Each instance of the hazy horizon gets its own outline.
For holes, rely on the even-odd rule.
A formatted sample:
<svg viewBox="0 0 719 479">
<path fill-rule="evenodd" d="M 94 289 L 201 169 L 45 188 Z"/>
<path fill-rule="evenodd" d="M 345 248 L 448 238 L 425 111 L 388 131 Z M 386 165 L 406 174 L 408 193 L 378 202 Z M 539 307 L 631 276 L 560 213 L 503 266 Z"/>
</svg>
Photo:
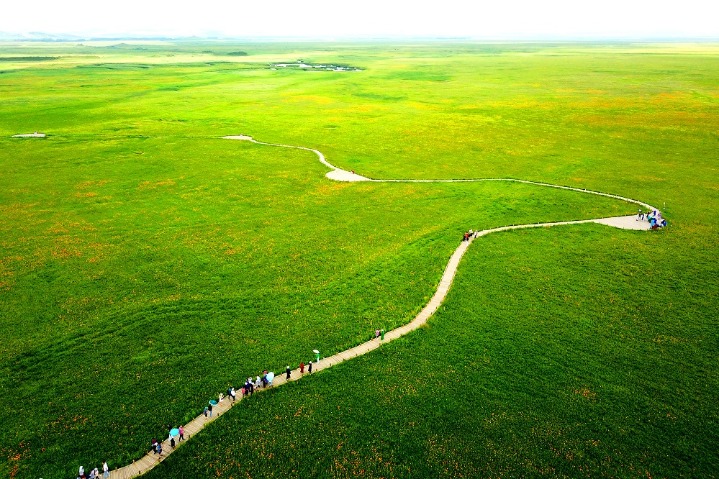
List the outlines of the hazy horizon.
<svg viewBox="0 0 719 479">
<path fill-rule="evenodd" d="M 709 40 L 719 38 L 719 2 L 712 4 L 702 0 L 670 1 L 660 2 L 644 0 L 607 0 L 601 3 L 554 0 L 543 1 L 507 0 L 501 5 L 452 0 L 442 2 L 418 1 L 367 0 L 363 2 L 331 2 L 327 0 L 307 0 L 303 2 L 277 1 L 271 4 L 254 4 L 242 5 L 226 0 L 208 0 L 199 7 L 160 0 L 153 2 L 130 0 L 114 5 L 84 0 L 57 1 L 37 0 L 29 7 L 14 3 L 5 7 L 0 22 L 0 31 L 6 36 L 26 37 L 36 33 L 57 37 L 109 38 L 156 37 L 173 38 L 282 39 L 313 40 L 410 39 L 519 40 L 629 40 L 652 39 L 676 40 L 687 39 Z"/>
</svg>

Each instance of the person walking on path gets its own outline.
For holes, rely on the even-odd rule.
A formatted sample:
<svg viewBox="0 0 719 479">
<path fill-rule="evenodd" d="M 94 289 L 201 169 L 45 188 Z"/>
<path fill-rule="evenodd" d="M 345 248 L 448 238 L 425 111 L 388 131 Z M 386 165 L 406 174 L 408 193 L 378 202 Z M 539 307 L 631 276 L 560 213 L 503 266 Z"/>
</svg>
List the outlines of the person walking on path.
<svg viewBox="0 0 719 479">
<path fill-rule="evenodd" d="M 157 445 L 157 452 L 160 457 L 162 456 L 162 444 L 158 442 Z"/>
<path fill-rule="evenodd" d="M 300 372 L 302 375 L 304 372 L 305 365 L 304 362 L 301 362 L 299 366 Z"/>
<path fill-rule="evenodd" d="M 203 411 L 204 416 L 207 418 L 208 416 L 208 412 L 209 410 L 207 406 L 206 405 Z"/>
<path fill-rule="evenodd" d="M 209 417 L 212 417 L 213 407 L 211 403 L 210 405 L 209 403 L 208 408 Z"/>
<path fill-rule="evenodd" d="M 290 365 L 286 366 L 286 379 L 289 380 L 291 375 L 291 370 L 289 366 Z"/>
<path fill-rule="evenodd" d="M 179 441 L 183 441 L 184 439 L 184 427 L 182 426 L 180 426 L 178 430 L 179 430 Z"/>
<path fill-rule="evenodd" d="M 103 463 L 103 478 L 105 479 L 109 478 L 109 469 L 106 459 Z"/>
<path fill-rule="evenodd" d="M 313 364 L 311 360 L 310 359 L 308 366 L 308 371 L 311 375 L 312 372 L 312 370 Z"/>
</svg>

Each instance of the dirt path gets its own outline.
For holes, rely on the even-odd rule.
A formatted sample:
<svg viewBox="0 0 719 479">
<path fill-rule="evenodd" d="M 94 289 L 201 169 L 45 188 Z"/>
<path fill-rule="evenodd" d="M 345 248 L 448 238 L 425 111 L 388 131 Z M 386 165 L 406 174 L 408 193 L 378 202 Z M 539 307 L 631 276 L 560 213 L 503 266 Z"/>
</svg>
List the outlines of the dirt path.
<svg viewBox="0 0 719 479">
<path fill-rule="evenodd" d="M 382 344 L 395 340 L 421 327 L 434 314 L 445 299 L 451 287 L 460 262 L 466 251 L 475 240 L 492 233 L 520 229 L 561 226 L 591 223 L 596 223 L 623 229 L 636 230 L 649 230 L 649 223 L 645 221 L 638 221 L 635 215 L 628 216 L 506 226 L 476 232 L 468 241 L 462 241 L 451 256 L 433 296 L 412 321 L 385 334 L 384 339 L 374 339 L 322 359 L 313 366 L 313 373 L 317 372 L 379 348 Z M 557 188 L 613 198 L 636 204 L 651 210 L 655 209 L 651 205 L 637 200 L 595 191 L 544 183 L 513 179 L 406 180 L 383 180 L 371 179 L 336 167 L 328 162 L 320 151 L 309 148 L 261 142 L 245 135 L 223 137 L 226 139 L 248 141 L 261 145 L 288 148 L 294 148 L 314 152 L 318 157 L 320 162 L 332 170 L 325 176 L 336 181 L 409 182 L 424 183 L 497 181 L 516 182 L 546 187 Z M 173 451 L 168 437 L 162 444 L 163 453 L 161 457 L 151 452 L 131 464 L 111 471 L 110 479 L 130 479 L 143 474 L 167 458 Z M 187 441 L 208 424 L 214 421 L 243 399 L 238 394 L 238 398 L 233 404 L 228 397 L 221 401 L 214 409 L 212 419 L 200 415 L 184 426 Z M 301 374 L 298 368 L 291 372 L 290 380 L 286 379 L 285 374 L 278 374 L 273 381 L 273 387 L 277 387 L 291 381 L 297 381 L 309 373 Z M 266 390 L 262 388 L 259 393 Z"/>
</svg>

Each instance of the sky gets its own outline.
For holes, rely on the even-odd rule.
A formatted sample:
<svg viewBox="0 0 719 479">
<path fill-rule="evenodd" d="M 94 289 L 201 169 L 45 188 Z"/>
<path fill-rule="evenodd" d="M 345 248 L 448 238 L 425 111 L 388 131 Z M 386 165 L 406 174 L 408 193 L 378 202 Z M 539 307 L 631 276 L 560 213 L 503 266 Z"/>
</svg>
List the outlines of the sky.
<svg viewBox="0 0 719 479">
<path fill-rule="evenodd" d="M 290 37 L 309 38 L 458 37 L 482 39 L 515 39 L 676 38 L 719 39 L 719 0 L 431 0 L 205 0 L 198 2 L 175 0 L 33 0 L 29 2 L 7 1 L 0 13 L 0 32 L 21 34 L 31 32 L 101 36 L 135 35 L 150 36 L 172 36 Z"/>
</svg>

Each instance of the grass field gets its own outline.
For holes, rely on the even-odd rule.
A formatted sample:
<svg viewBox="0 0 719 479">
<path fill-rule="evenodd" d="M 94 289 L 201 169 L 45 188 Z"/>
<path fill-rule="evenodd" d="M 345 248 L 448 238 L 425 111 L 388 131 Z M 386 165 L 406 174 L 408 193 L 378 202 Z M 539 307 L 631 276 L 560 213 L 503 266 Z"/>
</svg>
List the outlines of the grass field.
<svg viewBox="0 0 719 479">
<path fill-rule="evenodd" d="M 580 219 L 634 213 L 634 206 L 605 198 L 510 183 L 438 184 L 336 184 L 324 178 L 325 169 L 311 153 L 221 140 L 222 135 L 249 133 L 259 140 L 318 148 L 333 164 L 373 178 L 522 178 L 615 193 L 662 207 L 671 227 L 663 232 L 639 233 L 592 225 L 502 233 L 478 240 L 465 257 L 449 298 L 427 327 L 376 352 L 242 403 L 183 447 L 147 477 L 716 477 L 719 470 L 718 396 L 719 237 L 713 213 L 719 209 L 719 45 L 370 44 L 244 44 L 159 42 L 152 44 L 0 44 L 0 390 L 0 477 L 62 478 L 107 459 L 112 469 L 141 457 L 166 426 L 197 416 L 208 399 L 250 374 L 296 364 L 317 347 L 326 356 L 367 339 L 377 327 L 391 328 L 411 320 L 431 295 L 463 231 L 532 222 Z M 271 70 L 269 63 L 299 60 L 359 66 L 359 72 Z M 12 134 L 45 131 L 46 139 L 12 139 Z"/>
</svg>

